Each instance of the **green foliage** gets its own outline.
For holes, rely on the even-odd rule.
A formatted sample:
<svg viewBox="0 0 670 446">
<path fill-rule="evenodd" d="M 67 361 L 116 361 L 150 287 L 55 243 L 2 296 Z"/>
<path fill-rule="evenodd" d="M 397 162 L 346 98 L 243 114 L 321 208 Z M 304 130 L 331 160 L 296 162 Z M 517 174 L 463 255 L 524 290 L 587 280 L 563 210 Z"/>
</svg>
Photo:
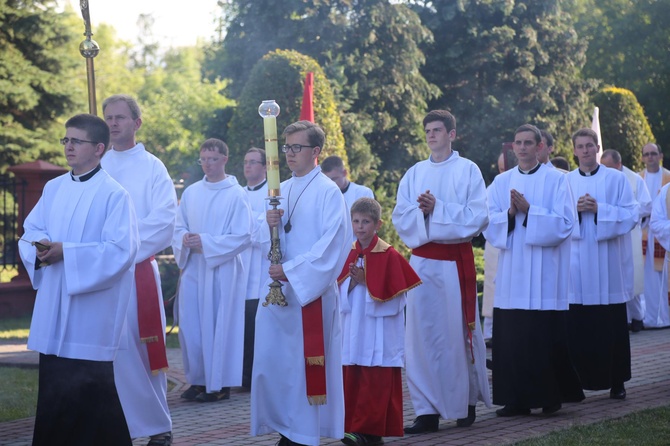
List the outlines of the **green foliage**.
<svg viewBox="0 0 670 446">
<path fill-rule="evenodd" d="M 511 140 L 515 128 L 524 123 L 532 123 L 551 132 L 557 140 L 555 155 L 569 155 L 571 147 L 568 143 L 571 131 L 589 122 L 588 95 L 594 85 L 581 79 L 580 70 L 585 62 L 586 43 L 579 39 L 572 25 L 572 18 L 561 6 L 566 2 L 559 0 L 496 1 L 463 0 L 456 2 L 448 0 L 437 0 L 430 2 L 419 2 L 418 10 L 423 22 L 436 36 L 434 43 L 422 46 L 425 54 L 429 55 L 422 71 L 427 80 L 441 87 L 444 96 L 430 102 L 431 108 L 443 108 L 451 110 L 457 118 L 457 140 L 454 147 L 481 166 L 493 166 L 503 142 Z M 492 179 L 496 170 L 481 168 L 487 181 Z"/>
<path fill-rule="evenodd" d="M 0 3 L 0 86 L 0 173 L 9 166 L 38 159 L 51 160 L 61 156 L 62 151 L 57 141 L 63 131 L 57 119 L 73 110 L 74 82 L 67 75 L 75 63 L 67 54 L 67 48 L 74 44 L 70 35 L 65 32 L 64 15 L 56 12 L 57 2 L 50 0 L 40 0 L 29 2 L 14 0 L 5 0 Z"/>
<path fill-rule="evenodd" d="M 603 149 L 616 149 L 622 156 L 622 164 L 637 172 L 643 168 L 641 150 L 644 145 L 653 140 L 653 134 L 642 109 L 634 95 L 631 91 L 621 88 L 609 87 L 603 89 L 593 96 L 593 101 L 600 109 L 601 144 Z"/>
<path fill-rule="evenodd" d="M 605 84 L 614 85 L 631 90 L 644 109 L 654 135 L 662 147 L 670 146 L 670 122 L 667 111 L 667 106 L 670 101 L 670 58 L 668 52 L 670 45 L 670 29 L 667 25 L 670 21 L 670 2 L 657 0 L 582 0 L 578 2 L 585 12 L 576 25 L 579 34 L 589 41 L 587 56 L 587 62 L 584 67 L 584 75 L 603 80 Z"/>
<path fill-rule="evenodd" d="M 253 146 L 264 148 L 264 139 L 263 120 L 258 113 L 258 108 L 263 100 L 273 99 L 279 104 L 281 111 L 277 121 L 278 136 L 281 144 L 281 133 L 286 126 L 299 119 L 301 108 L 305 75 L 309 72 L 314 72 L 314 109 L 315 121 L 322 126 L 326 134 L 326 143 L 321 156 L 337 155 L 346 160 L 347 156 L 344 150 L 344 140 L 332 90 L 321 68 L 315 60 L 295 51 L 278 50 L 268 54 L 259 61 L 251 72 L 239 99 L 239 104 L 231 121 L 228 133 L 228 141 L 232 166 L 228 170 L 239 175 L 242 171 L 241 162 L 247 150 Z M 281 178 L 287 179 L 291 173 L 286 166 L 282 166 Z"/>
</svg>

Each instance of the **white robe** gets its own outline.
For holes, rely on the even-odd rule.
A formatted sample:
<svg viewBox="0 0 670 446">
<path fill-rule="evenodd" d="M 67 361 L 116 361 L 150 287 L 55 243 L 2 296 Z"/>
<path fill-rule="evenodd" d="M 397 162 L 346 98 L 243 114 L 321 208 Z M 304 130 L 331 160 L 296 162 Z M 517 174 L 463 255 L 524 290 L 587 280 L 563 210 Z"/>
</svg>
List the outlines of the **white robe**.
<svg viewBox="0 0 670 446">
<path fill-rule="evenodd" d="M 575 203 L 587 193 L 596 199 L 598 206 L 596 225 L 594 218 L 596 214 L 589 212 L 582 212 L 579 224 L 572 233 L 570 287 L 569 304 L 596 305 L 621 304 L 633 297 L 633 264 L 630 232 L 638 221 L 639 208 L 625 175 L 617 170 L 600 166 L 594 175 L 584 176 L 576 169 L 567 174 Z"/>
<path fill-rule="evenodd" d="M 661 283 L 661 299 L 651 305 L 648 304 L 644 322 L 645 326 L 660 327 L 665 327 L 670 326 L 670 309 L 668 303 L 668 281 L 670 254 L 668 251 L 670 248 L 670 221 L 667 208 L 666 197 L 670 188 L 670 184 L 666 184 L 653 202 L 653 206 L 650 224 L 651 231 L 655 234 L 657 239 L 666 251 L 663 272 L 663 279 Z M 649 320 L 649 325 L 646 324 Z"/>
<path fill-rule="evenodd" d="M 324 175 L 318 166 L 304 177 L 293 177 L 281 184 L 282 197 L 281 206 L 284 211 L 280 231 L 283 270 L 288 279 L 282 288 L 288 305 L 284 307 L 275 305 L 259 306 L 256 318 L 255 352 L 251 393 L 251 435 L 260 435 L 276 431 L 296 442 L 308 445 L 318 445 L 320 436 L 341 439 L 344 434 L 344 403 L 341 350 L 342 342 L 339 318 L 337 279 L 350 250 L 352 234 L 350 220 L 347 216 L 346 205 L 341 192 L 334 182 Z M 327 405 L 309 405 L 306 393 L 302 324 L 302 307 L 320 297 L 322 302 L 327 394 Z M 291 232 L 285 233 L 283 227 L 291 215 Z"/>
<path fill-rule="evenodd" d="M 529 175 L 520 173 L 517 167 L 496 176 L 488 191 L 489 225 L 484 232 L 487 241 L 500 250 L 496 280 L 494 306 L 501 309 L 542 310 L 568 310 L 568 278 L 570 267 L 570 237 L 575 221 L 576 209 L 565 175 L 542 164 L 537 171 Z M 518 212 L 515 216 L 515 230 L 508 232 L 508 211 L 510 207 L 510 189 L 519 191 L 530 204 L 528 214 Z"/>
<path fill-rule="evenodd" d="M 339 291 L 343 346 L 342 355 L 343 365 L 355 365 L 367 367 L 404 367 L 404 310 L 406 303 L 406 292 L 390 300 L 381 302 L 371 298 L 365 285 L 357 284 L 349 294 L 348 290 L 351 278 L 347 277 L 340 285 Z M 358 259 L 357 263 L 360 268 L 364 266 L 363 259 Z"/>
<path fill-rule="evenodd" d="M 172 245 L 177 264 L 182 271 L 179 290 L 179 336 L 186 378 L 191 385 L 205 385 L 208 392 L 216 392 L 222 388 L 241 385 L 244 329 L 244 295 L 247 275 L 240 254 L 249 245 L 251 228 L 251 211 L 246 193 L 239 185 L 234 176 L 227 176 L 224 180 L 214 183 L 202 180 L 186 188 L 180 202 Z M 202 253 L 183 247 L 183 236 L 188 233 L 198 233 L 202 242 Z"/>
<path fill-rule="evenodd" d="M 439 414 L 446 419 L 465 418 L 468 414 L 468 405 L 474 405 L 479 400 L 490 406 L 490 392 L 485 364 L 486 350 L 481 330 L 478 312 L 475 319 L 477 328 L 473 331 L 474 365 L 472 360 L 462 308 L 459 282 L 456 262 L 436 260 L 412 256 L 409 262 L 424 284 L 408 292 L 406 342 L 406 361 L 407 381 L 416 415 Z M 408 247 L 415 248 L 430 242 L 455 244 L 469 241 L 488 225 L 485 185 L 479 169 L 473 162 L 461 157 L 454 151 L 450 158 L 440 163 L 435 163 L 430 160 L 421 161 L 409 169 L 400 181 L 395 208 L 392 217 L 397 232 Z M 428 189 L 437 198 L 434 210 L 427 219 L 418 207 L 417 197 Z"/>
<path fill-rule="evenodd" d="M 257 190 L 252 191 L 247 188 L 245 190 L 248 196 L 252 212 L 252 225 L 250 245 L 242 254 L 243 262 L 248 268 L 248 281 L 246 287 L 246 300 L 264 298 L 268 293 L 268 288 L 266 284 L 270 262 L 267 256 L 268 252 L 263 245 L 262 235 L 264 226 L 268 226 L 265 218 L 268 207 L 268 188 L 265 186 Z"/>
<path fill-rule="evenodd" d="M 99 171 L 86 182 L 75 182 L 69 172 L 48 182 L 45 186 L 41 198 L 25 220 L 23 239 L 31 241 L 46 239 L 63 244 L 63 260 L 35 270 L 36 249 L 27 242 L 19 242 L 20 255 L 37 293 L 27 347 L 44 354 L 65 358 L 96 361 L 113 361 L 124 336 L 129 295 L 134 283 L 134 262 L 139 243 L 135 216 L 129 196 L 105 171 Z"/>
<path fill-rule="evenodd" d="M 174 186 L 166 168 L 160 160 L 145 150 L 143 144 L 139 143 L 134 148 L 121 152 L 110 150 L 103 157 L 101 163 L 103 168 L 130 193 L 136 212 L 141 243 L 136 260 L 137 264 L 170 246 L 174 229 L 177 202 Z M 166 397 L 167 387 L 166 374 L 162 371 L 154 375 L 150 369 L 146 346 L 140 342 L 137 309 L 137 293 L 133 286 L 128 307 L 128 322 L 129 348 L 119 352 L 114 363 L 116 385 L 132 438 L 149 436 L 171 431 L 172 424 Z M 163 331 L 165 331 L 165 318 L 158 266 L 156 262 L 151 261 L 157 286 Z"/>
</svg>

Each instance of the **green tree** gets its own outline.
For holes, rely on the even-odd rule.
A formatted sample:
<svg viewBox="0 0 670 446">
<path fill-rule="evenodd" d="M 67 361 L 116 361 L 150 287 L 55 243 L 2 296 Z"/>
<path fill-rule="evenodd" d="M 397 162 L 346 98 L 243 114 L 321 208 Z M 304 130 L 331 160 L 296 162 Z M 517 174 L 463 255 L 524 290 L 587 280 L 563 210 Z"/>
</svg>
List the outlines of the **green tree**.
<svg viewBox="0 0 670 446">
<path fill-rule="evenodd" d="M 667 111 L 667 105 L 670 101 L 670 58 L 668 54 L 670 47 L 670 30 L 667 25 L 670 20 L 670 2 L 663 0 L 581 0 L 579 5 L 588 12 L 584 13 L 577 24 L 578 33 L 590 41 L 584 68 L 585 75 L 603 80 L 606 84 L 615 85 L 632 91 L 644 109 L 652 130 L 661 146 L 670 146 L 670 122 Z"/>
<path fill-rule="evenodd" d="M 532 123 L 551 132 L 556 138 L 558 147 L 557 154 L 567 155 L 570 151 L 568 142 L 571 131 L 588 123 L 588 95 L 595 85 L 580 78 L 580 71 L 585 62 L 586 45 L 578 37 L 572 26 L 572 18 L 563 8 L 565 0 L 493 1 L 463 0 L 457 1 L 438 0 L 430 2 L 413 2 L 423 22 L 437 37 L 433 44 L 423 46 L 424 53 L 430 56 L 422 70 L 427 80 L 439 86 L 444 95 L 430 102 L 431 108 L 443 108 L 451 110 L 457 118 L 457 139 L 455 147 L 478 164 L 489 181 L 494 175 L 493 165 L 504 141 L 511 141 L 514 129 L 524 123 Z"/>
<path fill-rule="evenodd" d="M 602 141 L 600 143 L 603 149 L 614 149 L 620 152 L 623 165 L 637 172 L 643 168 L 641 153 L 642 147 L 654 138 L 642 108 L 631 91 L 625 89 L 613 87 L 607 87 L 595 94 L 593 98 L 594 103 L 600 108 L 600 124 Z"/>
<path fill-rule="evenodd" d="M 76 61 L 68 56 L 67 48 L 73 44 L 72 36 L 65 32 L 65 14 L 56 12 L 57 2 L 46 0 L 27 2 L 15 0 L 3 0 L 0 5 L 0 89 L 0 172 L 4 172 L 8 166 L 38 159 L 50 161 L 62 157 L 62 149 L 57 140 L 64 133 L 59 118 L 72 112 L 75 104 L 72 98 L 75 91 L 74 81 L 65 74 L 71 71 Z"/>
<path fill-rule="evenodd" d="M 321 125 L 326 133 L 326 145 L 323 149 L 322 156 L 337 155 L 347 160 L 339 117 L 330 84 L 318 63 L 313 59 L 294 51 L 279 50 L 270 53 L 261 59 L 253 69 L 239 99 L 239 104 L 231 121 L 228 136 L 229 147 L 231 152 L 230 159 L 235 161 L 231 172 L 242 173 L 241 162 L 248 148 L 254 146 L 264 148 L 264 139 L 263 120 L 258 113 L 258 108 L 263 100 L 273 99 L 280 105 L 281 111 L 277 121 L 278 135 L 289 124 L 299 119 L 306 72 L 314 72 L 314 109 L 315 121 Z M 281 178 L 287 178 L 290 174 L 289 169 L 280 162 L 282 171 Z"/>
</svg>

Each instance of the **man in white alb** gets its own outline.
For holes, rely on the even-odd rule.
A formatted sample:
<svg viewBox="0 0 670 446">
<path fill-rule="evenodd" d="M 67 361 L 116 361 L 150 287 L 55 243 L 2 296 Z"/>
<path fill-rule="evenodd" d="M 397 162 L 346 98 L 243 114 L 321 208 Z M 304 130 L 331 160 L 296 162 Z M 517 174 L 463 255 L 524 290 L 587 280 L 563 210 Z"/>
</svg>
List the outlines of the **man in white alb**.
<svg viewBox="0 0 670 446">
<path fill-rule="evenodd" d="M 651 212 L 652 201 L 646 185 L 642 177 L 630 169 L 622 165 L 621 156 L 619 152 L 613 149 L 606 149 L 601 156 L 601 164 L 611 168 L 617 169 L 625 174 L 633 191 L 633 194 L 639 206 L 639 222 L 631 232 L 632 251 L 633 255 L 632 259 L 634 267 L 634 285 L 633 298 L 626 303 L 631 332 L 635 333 L 640 331 L 643 326 L 644 313 L 642 305 L 642 295 L 644 291 L 644 259 L 642 253 L 642 232 L 641 228 L 647 228 L 649 224 L 649 219 Z"/>
<path fill-rule="evenodd" d="M 490 406 L 490 395 L 486 367 L 486 349 L 480 325 L 476 288 L 476 277 L 471 239 L 480 233 L 488 224 L 485 183 L 476 164 L 460 156 L 450 145 L 456 136 L 456 122 L 452 114 L 444 110 L 435 110 L 428 113 L 423 120 L 427 143 L 431 151 L 429 159 L 417 163 L 406 172 L 399 184 L 397 202 L 392 215 L 394 225 L 403 242 L 413 251 L 409 262 L 423 282 L 422 286 L 409 291 L 407 300 L 406 373 L 410 395 L 417 417 L 414 424 L 405 428 L 405 433 L 412 434 L 435 431 L 439 429 L 439 418 L 456 419 L 458 426 L 469 427 L 476 420 L 475 406 L 479 400 Z"/>
<path fill-rule="evenodd" d="M 255 350 L 251 394 L 251 434 L 256 435 L 278 432 L 281 436 L 278 446 L 310 445 L 318 446 L 320 437 L 344 438 L 344 401 L 341 352 L 342 344 L 339 314 L 337 278 L 350 251 L 352 232 L 344 200 L 338 187 L 320 171 L 317 160 L 325 142 L 325 135 L 321 127 L 308 121 L 298 121 L 288 126 L 283 133 L 287 142 L 282 147 L 293 176 L 281 184 L 282 208 L 267 212 L 267 227 L 279 229 L 283 257 L 280 264 L 272 264 L 269 269 L 269 278 L 282 282 L 287 305 L 259 305 L 256 320 Z"/>
<path fill-rule="evenodd" d="M 670 327 L 670 311 L 668 307 L 668 296 L 663 292 L 665 277 L 662 273 L 666 252 L 662 245 L 657 241 L 653 229 L 647 227 L 643 232 L 643 252 L 645 256 L 644 263 L 644 318 L 643 322 L 645 327 L 654 328 Z M 639 173 L 644 179 L 652 200 L 656 199 L 662 187 L 670 182 L 670 171 L 660 165 L 663 158 L 660 146 L 654 143 L 649 143 L 642 147 L 643 162 L 645 163 L 645 169 Z"/>
<path fill-rule="evenodd" d="M 130 193 L 137 215 L 141 244 L 137 257 L 135 274 L 136 286 L 131 294 L 128 315 L 129 340 L 127 349 L 120 351 L 114 363 L 116 384 L 132 438 L 151 437 L 148 446 L 170 446 L 172 439 L 172 423 L 166 397 L 167 387 L 166 371 L 168 366 L 165 345 L 165 317 L 158 266 L 153 256 L 170 246 L 174 229 L 177 204 L 174 186 L 165 166 L 157 157 L 146 151 L 144 144 L 136 142 L 135 136 L 142 123 L 141 114 L 138 104 L 132 97 L 125 95 L 114 95 L 103 101 L 103 115 L 110 128 L 112 149 L 102 158 L 102 167 Z"/>
</svg>

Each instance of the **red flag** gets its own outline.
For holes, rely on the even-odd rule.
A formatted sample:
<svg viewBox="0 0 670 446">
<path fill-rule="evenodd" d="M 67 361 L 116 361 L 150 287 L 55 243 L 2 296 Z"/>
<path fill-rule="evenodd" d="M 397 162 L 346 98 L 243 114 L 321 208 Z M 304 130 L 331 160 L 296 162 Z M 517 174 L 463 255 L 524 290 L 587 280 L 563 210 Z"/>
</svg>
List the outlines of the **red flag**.
<svg viewBox="0 0 670 446">
<path fill-rule="evenodd" d="M 305 79 L 302 106 L 300 116 L 300 120 L 306 120 L 314 123 L 313 95 L 313 91 L 314 77 L 313 72 L 308 72 Z"/>
</svg>

